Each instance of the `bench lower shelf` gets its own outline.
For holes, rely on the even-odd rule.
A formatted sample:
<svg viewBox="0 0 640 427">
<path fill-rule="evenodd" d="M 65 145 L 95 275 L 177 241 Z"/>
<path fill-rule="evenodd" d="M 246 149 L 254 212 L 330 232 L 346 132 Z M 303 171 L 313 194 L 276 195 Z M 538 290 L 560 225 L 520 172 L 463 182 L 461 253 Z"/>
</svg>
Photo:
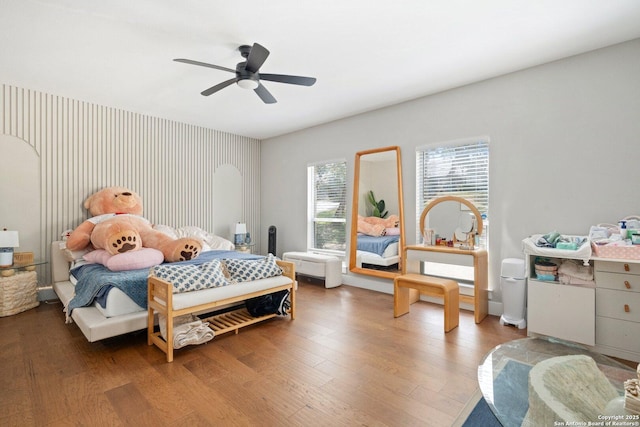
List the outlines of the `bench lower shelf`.
<svg viewBox="0 0 640 427">
<path fill-rule="evenodd" d="M 277 314 L 273 314 L 257 317 L 251 316 L 245 308 L 240 308 L 235 310 L 215 315 L 209 317 L 201 318 L 202 322 L 208 322 L 211 329 L 218 335 L 235 331 L 236 335 L 239 329 L 277 316 Z"/>
<path fill-rule="evenodd" d="M 216 336 L 235 331 L 236 335 L 241 328 L 255 324 L 272 318 L 278 316 L 277 314 L 271 314 L 258 317 L 251 316 L 245 307 L 218 314 L 212 315 L 200 318 L 204 322 L 209 322 L 209 328 L 213 330 Z M 169 351 L 169 345 L 160 332 L 156 330 L 151 336 L 151 341 L 164 351 Z"/>
</svg>

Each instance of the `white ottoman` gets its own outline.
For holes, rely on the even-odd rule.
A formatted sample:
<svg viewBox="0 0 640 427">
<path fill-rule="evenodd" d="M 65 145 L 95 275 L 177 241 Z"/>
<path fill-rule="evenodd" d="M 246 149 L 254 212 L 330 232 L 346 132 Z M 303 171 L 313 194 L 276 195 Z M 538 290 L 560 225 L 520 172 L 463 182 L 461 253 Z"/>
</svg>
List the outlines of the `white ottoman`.
<svg viewBox="0 0 640 427">
<path fill-rule="evenodd" d="M 283 260 L 295 263 L 295 270 L 297 274 L 324 279 L 326 288 L 332 288 L 341 285 L 342 277 L 342 263 L 338 257 L 307 252 L 285 252 L 283 255 Z"/>
</svg>

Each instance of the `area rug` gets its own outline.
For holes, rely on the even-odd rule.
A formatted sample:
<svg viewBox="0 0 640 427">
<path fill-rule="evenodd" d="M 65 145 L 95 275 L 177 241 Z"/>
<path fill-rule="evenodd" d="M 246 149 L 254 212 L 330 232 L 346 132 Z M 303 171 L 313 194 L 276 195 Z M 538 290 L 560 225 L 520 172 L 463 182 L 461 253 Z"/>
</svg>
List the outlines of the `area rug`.
<svg viewBox="0 0 640 427">
<path fill-rule="evenodd" d="M 508 359 L 503 365 L 494 382 L 494 391 L 493 400 L 494 404 L 503 415 L 502 419 L 506 426 L 521 426 L 528 410 L 528 375 L 532 366 L 514 360 Z M 483 397 L 478 389 L 453 426 L 472 427 L 480 426 L 485 427 L 502 426 Z"/>
</svg>

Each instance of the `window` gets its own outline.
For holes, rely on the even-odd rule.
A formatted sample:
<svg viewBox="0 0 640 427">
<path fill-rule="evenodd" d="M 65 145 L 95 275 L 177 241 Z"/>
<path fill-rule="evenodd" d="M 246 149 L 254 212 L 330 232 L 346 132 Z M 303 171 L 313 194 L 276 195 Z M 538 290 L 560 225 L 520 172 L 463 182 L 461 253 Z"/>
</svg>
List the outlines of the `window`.
<svg viewBox="0 0 640 427">
<path fill-rule="evenodd" d="M 416 155 L 417 167 L 416 165 L 417 224 L 424 206 L 436 197 L 451 195 L 462 197 L 472 202 L 483 216 L 483 218 L 487 218 L 489 207 L 489 141 L 488 137 L 482 137 L 432 145 L 418 148 Z M 419 241 L 421 231 L 417 225 L 417 235 Z"/>
<path fill-rule="evenodd" d="M 346 249 L 346 160 L 341 160 L 315 164 L 308 166 L 308 245 L 309 249 L 343 254 Z"/>
</svg>

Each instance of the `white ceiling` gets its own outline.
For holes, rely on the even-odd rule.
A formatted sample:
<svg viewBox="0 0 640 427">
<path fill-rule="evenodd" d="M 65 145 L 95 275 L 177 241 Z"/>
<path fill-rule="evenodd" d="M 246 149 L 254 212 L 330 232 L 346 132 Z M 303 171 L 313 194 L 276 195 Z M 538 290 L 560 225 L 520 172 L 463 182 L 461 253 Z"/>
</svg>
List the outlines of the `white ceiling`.
<svg viewBox="0 0 640 427">
<path fill-rule="evenodd" d="M 176 0 L 0 0 L 0 83 L 3 83 L 261 139 L 268 138 L 566 57 L 640 37 L 640 0 L 403 0 L 393 1 L 349 0 L 242 0 Z M 260 43 L 272 52 L 260 72 L 317 77 L 317 83 L 311 87 L 263 82 L 279 103 L 266 105 L 251 91 L 232 85 L 206 98 L 199 92 L 234 76 L 230 72 L 173 62 L 173 58 L 187 58 L 232 68 L 243 59 L 237 50 L 238 45 Z"/>
</svg>

